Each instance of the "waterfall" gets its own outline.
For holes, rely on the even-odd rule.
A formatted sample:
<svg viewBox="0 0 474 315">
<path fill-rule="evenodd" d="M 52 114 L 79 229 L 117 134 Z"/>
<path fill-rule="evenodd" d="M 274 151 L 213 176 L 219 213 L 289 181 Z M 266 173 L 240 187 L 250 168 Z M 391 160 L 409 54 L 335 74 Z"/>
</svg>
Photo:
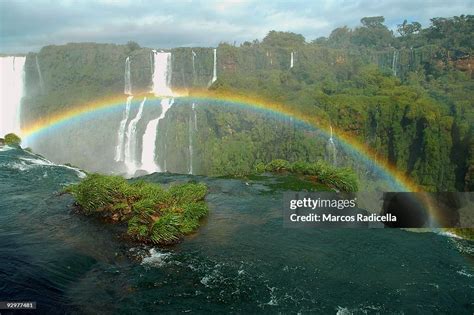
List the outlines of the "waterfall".
<svg viewBox="0 0 474 315">
<path fill-rule="evenodd" d="M 137 169 L 137 165 L 136 156 L 137 135 L 136 128 L 137 130 L 137 125 L 142 116 L 143 112 L 144 105 L 146 101 L 146 96 L 140 104 L 139 109 L 136 115 L 130 122 L 128 126 L 126 134 L 127 139 L 125 146 L 125 156 L 124 160 L 127 167 L 127 172 L 132 175 L 134 174 Z"/>
<path fill-rule="evenodd" d="M 193 75 L 195 75 L 195 60 L 196 54 L 192 49 L 192 63 Z"/>
<path fill-rule="evenodd" d="M 213 76 L 211 81 L 211 85 L 213 83 L 217 80 L 217 49 L 213 49 L 213 57 L 214 55 L 213 64 Z"/>
<path fill-rule="evenodd" d="M 293 68 L 294 64 L 294 52 L 291 52 L 290 57 L 290 69 Z"/>
<path fill-rule="evenodd" d="M 1 92 L 0 97 L 0 138 L 11 132 L 20 134 L 20 127 L 21 101 L 24 89 L 24 68 L 26 57 L 9 57 L 0 57 L 0 88 Z"/>
<path fill-rule="evenodd" d="M 173 104 L 175 100 L 168 98 L 163 98 L 161 101 L 161 114 L 156 118 L 149 121 L 144 134 L 142 144 L 142 151 L 141 168 L 149 173 L 157 172 L 161 172 L 162 168 L 156 162 L 158 155 L 156 151 L 156 140 L 158 131 L 157 131 L 160 121 L 165 118 L 167 112 Z M 160 52 L 153 50 L 153 63 L 152 86 L 152 91 L 155 96 L 172 96 L 173 93 L 170 87 L 171 77 L 171 53 L 162 51 Z"/>
<path fill-rule="evenodd" d="M 156 151 L 156 147 L 157 129 L 161 120 L 165 118 L 167 111 L 170 109 L 174 102 L 174 99 L 164 98 L 161 101 L 161 106 L 162 108 L 160 116 L 155 119 L 151 120 L 147 125 L 146 130 L 143 137 L 142 148 L 142 153 L 141 168 L 149 173 L 157 172 L 161 172 L 162 170 L 156 162 L 158 156 Z"/>
<path fill-rule="evenodd" d="M 397 70 L 398 64 L 399 54 L 398 50 L 394 50 L 392 60 L 392 71 L 394 76 L 397 76 Z"/>
<path fill-rule="evenodd" d="M 125 111 L 124 111 L 121 122 L 120 123 L 118 132 L 117 139 L 116 151 L 114 160 L 117 161 L 124 161 L 124 154 L 125 136 L 125 132 L 126 124 L 129 118 L 131 103 L 133 96 L 129 95 L 127 98 Z"/>
<path fill-rule="evenodd" d="M 132 95 L 132 91 L 130 73 L 130 57 L 127 57 L 125 62 L 125 66 L 124 81 L 125 82 L 124 87 L 124 94 L 128 95 Z"/>
<path fill-rule="evenodd" d="M 152 91 L 155 96 L 171 96 L 173 95 L 172 91 L 170 87 L 171 77 L 171 53 L 167 52 L 158 52 L 153 49 L 154 59 L 154 65 L 152 77 Z"/>
<path fill-rule="evenodd" d="M 193 156 L 194 152 L 193 147 L 193 134 L 192 130 L 197 131 L 197 118 L 195 108 L 195 103 L 193 103 L 192 106 L 192 112 L 193 114 L 190 118 L 189 124 L 188 126 L 189 146 L 189 165 L 188 170 L 191 175 L 193 174 Z"/>
<path fill-rule="evenodd" d="M 119 161 L 124 161 L 125 151 L 124 153 L 125 137 L 125 130 L 127 122 L 129 118 L 130 109 L 131 105 L 131 102 L 133 98 L 132 94 L 130 72 L 130 57 L 127 57 L 125 61 L 124 84 L 124 94 L 128 95 L 126 103 L 126 107 L 122 116 L 122 120 L 121 120 L 117 134 L 117 142 L 115 155 L 114 160 L 118 162 Z"/>
<path fill-rule="evenodd" d="M 328 140 L 328 142 L 326 147 L 327 155 L 329 162 L 334 165 L 336 164 L 337 151 L 336 148 L 333 138 L 333 129 L 331 125 L 330 126 L 330 137 Z"/>
<path fill-rule="evenodd" d="M 35 58 L 36 66 L 39 80 L 39 84 L 40 86 L 41 92 L 44 92 L 44 83 L 41 70 L 40 67 L 38 59 L 38 57 L 36 54 Z"/>
</svg>

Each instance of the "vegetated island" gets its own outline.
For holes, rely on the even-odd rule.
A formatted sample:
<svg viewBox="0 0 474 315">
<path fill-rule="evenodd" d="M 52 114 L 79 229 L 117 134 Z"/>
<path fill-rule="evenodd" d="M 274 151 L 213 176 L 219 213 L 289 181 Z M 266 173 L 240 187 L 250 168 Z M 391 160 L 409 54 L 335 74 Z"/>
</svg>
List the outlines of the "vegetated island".
<svg viewBox="0 0 474 315">
<path fill-rule="evenodd" d="M 89 216 L 96 216 L 113 223 L 123 222 L 127 224 L 127 235 L 133 240 L 144 243 L 159 244 L 171 244 L 179 242 L 185 234 L 189 234 L 197 230 L 200 224 L 200 219 L 207 215 L 208 207 L 204 200 L 207 193 L 207 187 L 201 183 L 189 183 L 170 186 L 167 190 L 159 184 L 147 182 L 142 180 L 129 183 L 123 177 L 97 174 L 89 174 L 82 182 L 68 186 L 65 191 L 71 194 L 75 199 L 80 213 Z"/>
</svg>

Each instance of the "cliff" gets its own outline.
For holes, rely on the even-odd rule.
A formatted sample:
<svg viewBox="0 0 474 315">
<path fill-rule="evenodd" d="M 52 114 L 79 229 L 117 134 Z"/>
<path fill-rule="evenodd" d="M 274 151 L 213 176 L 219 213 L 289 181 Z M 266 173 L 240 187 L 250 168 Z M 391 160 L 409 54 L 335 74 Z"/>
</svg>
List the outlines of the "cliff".
<svg viewBox="0 0 474 315">
<path fill-rule="evenodd" d="M 217 81 L 211 88 L 217 91 L 230 91 L 248 94 L 284 103 L 310 115 L 320 115 L 374 149 L 378 159 L 386 159 L 412 177 L 428 190 L 461 190 L 470 185 L 468 173 L 471 153 L 467 148 L 472 137 L 472 109 L 468 106 L 470 79 L 469 62 L 437 45 L 426 45 L 414 48 L 388 48 L 378 49 L 362 47 L 343 49 L 315 43 L 303 43 L 287 45 L 265 42 L 259 43 L 248 43 L 238 47 L 222 43 L 217 49 Z M 132 90 L 137 97 L 150 91 L 153 70 L 152 49 L 129 45 L 84 43 L 44 47 L 38 54 L 28 53 L 26 64 L 26 93 L 22 107 L 22 119 L 24 124 L 58 111 L 104 97 L 123 95 L 125 58 L 130 57 Z M 263 135 L 238 127 L 252 122 L 256 117 L 241 115 L 243 122 L 228 125 L 235 113 L 224 113 L 219 109 L 209 109 L 197 115 L 206 128 L 200 130 L 193 136 L 200 145 L 201 173 L 220 174 L 226 168 L 247 170 L 259 161 L 267 161 L 272 158 L 283 158 L 294 161 L 302 158 L 312 160 L 325 154 L 324 149 L 310 149 L 311 143 L 304 144 L 302 151 L 279 153 L 268 143 L 262 147 L 273 152 L 267 155 L 254 147 L 272 138 L 270 129 Z M 213 48 L 176 48 L 171 50 L 171 88 L 176 89 L 201 89 L 210 86 L 213 73 Z M 176 121 L 166 132 L 174 141 L 170 148 L 173 157 L 187 154 L 189 111 L 175 109 L 169 113 L 169 121 Z M 171 159 L 171 170 L 184 172 L 188 162 Z M 287 148 L 299 147 L 294 137 L 286 137 Z M 209 145 L 216 153 L 222 146 L 221 157 L 212 157 Z M 241 156 L 242 147 L 249 153 L 249 159 Z M 306 142 L 300 136 L 296 136 L 302 144 Z M 234 143 L 237 151 L 231 154 Z"/>
</svg>

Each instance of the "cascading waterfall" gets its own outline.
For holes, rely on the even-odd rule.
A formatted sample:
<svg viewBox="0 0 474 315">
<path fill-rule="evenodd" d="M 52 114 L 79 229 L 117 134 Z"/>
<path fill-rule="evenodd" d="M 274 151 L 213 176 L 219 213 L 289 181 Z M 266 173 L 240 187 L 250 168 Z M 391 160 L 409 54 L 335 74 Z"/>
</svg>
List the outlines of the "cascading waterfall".
<svg viewBox="0 0 474 315">
<path fill-rule="evenodd" d="M 213 57 L 214 55 L 213 64 L 213 76 L 211 82 L 211 84 L 215 82 L 217 79 L 217 49 L 213 49 Z"/>
<path fill-rule="evenodd" d="M 195 77 L 195 60 L 196 54 L 192 49 L 192 64 L 193 74 Z"/>
<path fill-rule="evenodd" d="M 162 171 L 161 167 L 156 163 L 157 156 L 156 147 L 157 130 L 159 125 L 160 121 L 165 118 L 167 111 L 170 109 L 174 102 L 174 99 L 164 98 L 161 102 L 162 111 L 159 117 L 150 121 L 147 125 L 143 138 L 142 152 L 141 169 L 142 169 L 149 173 L 158 172 Z"/>
<path fill-rule="evenodd" d="M 189 145 L 189 163 L 188 170 L 189 174 L 193 175 L 193 157 L 194 153 L 193 146 L 193 128 L 195 132 L 196 130 L 197 132 L 197 118 L 195 108 L 195 103 L 193 103 L 192 106 L 192 111 L 193 115 L 190 118 L 189 125 L 188 125 Z"/>
<path fill-rule="evenodd" d="M 12 132 L 19 134 L 21 127 L 20 123 L 21 105 L 21 101 L 24 89 L 24 68 L 26 57 L 10 57 L 0 57 L 0 87 L 1 91 L 0 98 L 0 137 L 2 137 L 6 134 Z"/>
<path fill-rule="evenodd" d="M 125 134 L 126 124 L 129 118 L 131 103 L 133 96 L 129 95 L 127 98 L 125 111 L 124 112 L 119 126 L 117 143 L 115 157 L 115 161 L 124 161 L 124 152 L 125 138 Z"/>
<path fill-rule="evenodd" d="M 139 109 L 136 115 L 130 122 L 128 126 L 126 135 L 125 154 L 124 160 L 126 165 L 128 174 L 133 175 L 138 167 L 138 163 L 136 158 L 137 134 L 137 125 L 141 118 L 142 117 L 144 105 L 146 101 L 146 96 L 140 104 Z"/>
<path fill-rule="evenodd" d="M 290 69 L 293 68 L 294 64 L 294 52 L 291 52 L 290 57 Z"/>
<path fill-rule="evenodd" d="M 35 57 L 35 61 L 38 75 L 40 87 L 42 93 L 44 93 L 44 83 L 41 70 L 40 67 L 38 59 L 38 58 L 37 54 Z"/>
<path fill-rule="evenodd" d="M 126 103 L 126 107 L 122 116 L 122 119 L 120 123 L 117 135 L 117 142 L 115 155 L 114 160 L 118 162 L 119 161 L 124 161 L 125 154 L 124 150 L 125 140 L 125 131 L 127 122 L 129 118 L 131 103 L 132 99 L 133 99 L 131 87 L 130 68 L 130 57 L 127 57 L 125 61 L 124 84 L 124 94 L 128 95 Z"/>
<path fill-rule="evenodd" d="M 396 49 L 393 53 L 392 62 L 392 71 L 394 76 L 397 76 L 397 71 L 399 55 L 399 51 L 397 50 Z"/>
<path fill-rule="evenodd" d="M 166 114 L 173 104 L 175 100 L 168 98 L 163 98 L 161 101 L 161 112 L 158 117 L 149 121 L 146 128 L 143 138 L 142 147 L 142 153 L 141 168 L 149 173 L 160 172 L 163 170 L 156 161 L 158 155 L 156 151 L 156 144 L 159 122 L 166 117 Z M 153 51 L 154 57 L 154 69 L 152 77 L 152 90 L 155 96 L 172 96 L 173 93 L 170 87 L 171 77 L 171 53 L 167 52 L 161 52 Z"/>
<path fill-rule="evenodd" d="M 326 147 L 328 159 L 333 165 L 336 165 L 337 151 L 333 138 L 333 129 L 331 125 L 330 127 L 330 136 Z"/>
<path fill-rule="evenodd" d="M 128 95 L 132 95 L 131 79 L 130 74 L 130 57 L 127 57 L 125 62 L 125 66 L 124 81 L 125 82 L 124 89 L 124 94 Z"/>
<path fill-rule="evenodd" d="M 156 96 L 172 96 L 173 94 L 171 88 L 169 87 L 171 79 L 171 52 L 158 52 L 153 49 L 154 59 L 154 65 L 152 77 L 152 93 Z"/>
</svg>

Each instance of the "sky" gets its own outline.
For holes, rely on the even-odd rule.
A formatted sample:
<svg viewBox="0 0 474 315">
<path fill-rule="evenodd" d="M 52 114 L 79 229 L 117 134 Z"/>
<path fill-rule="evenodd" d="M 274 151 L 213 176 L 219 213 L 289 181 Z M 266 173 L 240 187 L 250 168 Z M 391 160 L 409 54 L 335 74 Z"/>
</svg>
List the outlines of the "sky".
<svg viewBox="0 0 474 315">
<path fill-rule="evenodd" d="M 308 41 L 323 36 L 328 36 L 334 28 L 346 25 L 350 27 L 359 26 L 361 17 L 383 15 L 387 26 L 393 29 L 405 19 L 419 22 L 424 26 L 428 26 L 431 17 L 446 17 L 464 14 L 474 14 L 474 0 L 386 0 L 382 1 L 370 0 L 296 0 L 292 1 L 264 0 L 223 0 L 219 1 L 173 0 L 152 1 L 140 0 L 61 0 L 0 0 L 0 53 L 24 53 L 37 50 L 46 45 L 73 42 L 94 42 L 123 44 L 131 40 L 149 48 L 166 48 L 188 46 L 217 46 L 220 42 L 239 43 L 256 39 L 261 40 L 270 30 L 287 31 L 303 34 Z"/>
</svg>

